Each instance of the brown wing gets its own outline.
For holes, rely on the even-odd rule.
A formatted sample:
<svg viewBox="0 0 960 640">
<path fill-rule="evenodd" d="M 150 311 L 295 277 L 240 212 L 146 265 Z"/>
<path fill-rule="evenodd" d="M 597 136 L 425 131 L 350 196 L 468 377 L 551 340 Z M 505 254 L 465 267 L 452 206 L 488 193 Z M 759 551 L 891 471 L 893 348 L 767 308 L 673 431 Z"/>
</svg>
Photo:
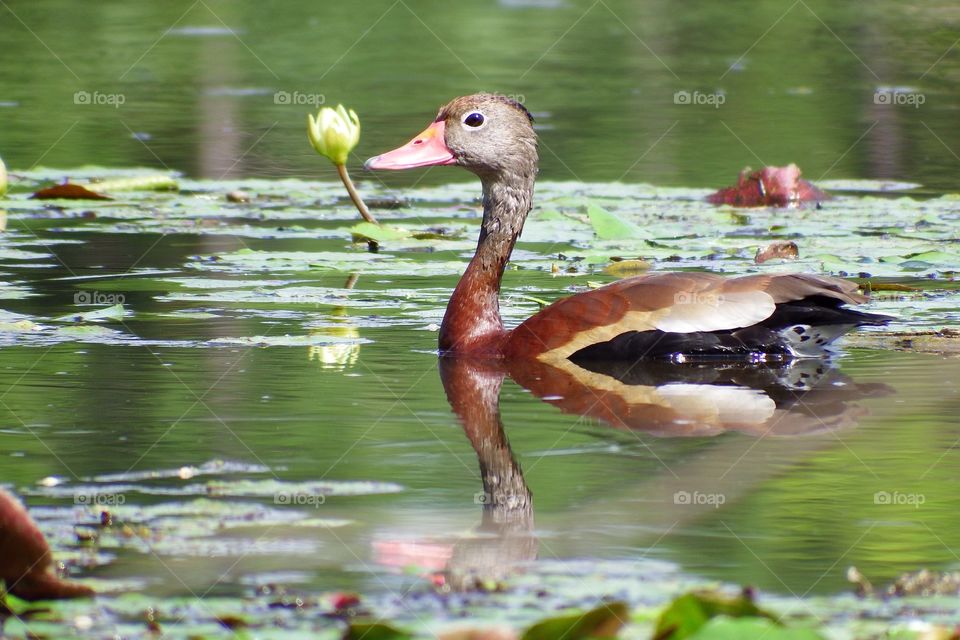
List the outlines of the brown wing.
<svg viewBox="0 0 960 640">
<path fill-rule="evenodd" d="M 746 327 L 761 322 L 773 313 L 777 304 L 798 300 L 813 296 L 824 296 L 852 304 L 862 303 L 867 298 L 857 293 L 857 284 L 832 277 L 809 274 L 756 275 L 728 278 L 706 273 L 661 273 L 628 278 L 597 289 L 559 300 L 519 325 L 510 335 L 506 350 L 509 357 L 536 357 L 547 360 L 562 359 L 589 345 L 608 341 L 624 332 L 656 330 L 681 333 L 728 330 Z"/>
</svg>

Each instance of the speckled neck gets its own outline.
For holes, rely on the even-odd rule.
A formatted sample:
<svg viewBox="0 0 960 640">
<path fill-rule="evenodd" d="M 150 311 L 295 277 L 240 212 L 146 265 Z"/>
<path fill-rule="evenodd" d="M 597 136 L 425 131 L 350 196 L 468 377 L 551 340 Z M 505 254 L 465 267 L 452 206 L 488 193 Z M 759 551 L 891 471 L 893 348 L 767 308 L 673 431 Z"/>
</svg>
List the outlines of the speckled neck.
<svg viewBox="0 0 960 640">
<path fill-rule="evenodd" d="M 483 220 L 476 252 L 450 299 L 440 331 L 439 345 L 442 352 L 486 352 L 495 356 L 498 342 L 505 332 L 499 309 L 499 293 L 504 270 L 531 208 L 536 169 L 527 172 L 481 176 L 483 188 Z"/>
</svg>

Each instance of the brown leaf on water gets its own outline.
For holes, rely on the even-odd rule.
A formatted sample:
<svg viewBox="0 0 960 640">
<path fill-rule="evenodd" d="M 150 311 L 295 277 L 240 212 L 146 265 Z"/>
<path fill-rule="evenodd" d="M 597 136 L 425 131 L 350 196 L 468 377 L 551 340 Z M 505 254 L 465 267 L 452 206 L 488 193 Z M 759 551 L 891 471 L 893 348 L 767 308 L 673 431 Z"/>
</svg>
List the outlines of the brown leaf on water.
<svg viewBox="0 0 960 640">
<path fill-rule="evenodd" d="M 777 241 L 762 249 L 758 249 L 754 259 L 756 264 L 761 264 L 773 259 L 794 260 L 799 258 L 799 249 L 797 244 L 792 241 Z"/>
<path fill-rule="evenodd" d="M 63 183 L 39 190 L 30 197 L 36 199 L 71 199 L 94 200 L 113 200 L 110 196 L 90 190 L 81 185 L 70 183 Z"/>
<path fill-rule="evenodd" d="M 56 574 L 56 569 L 50 549 L 45 538 L 20 502 L 9 493 L 0 489 L 0 559 L 0 582 L 4 583 L 8 591 L 19 598 L 29 601 L 59 599 L 94 596 L 93 590 L 85 586 L 60 580 Z"/>
</svg>

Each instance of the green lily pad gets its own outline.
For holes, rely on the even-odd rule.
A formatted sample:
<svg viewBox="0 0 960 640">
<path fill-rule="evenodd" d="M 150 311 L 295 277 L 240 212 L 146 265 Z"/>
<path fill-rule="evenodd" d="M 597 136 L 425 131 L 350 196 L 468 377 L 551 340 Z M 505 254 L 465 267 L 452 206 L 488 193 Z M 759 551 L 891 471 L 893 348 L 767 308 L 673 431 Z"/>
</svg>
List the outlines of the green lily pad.
<svg viewBox="0 0 960 640">
<path fill-rule="evenodd" d="M 561 638 L 568 640 L 584 640 L 590 638 L 614 637 L 618 632 L 629 620 L 629 613 L 627 605 L 622 602 L 613 602 L 602 605 L 584 613 L 560 616 L 542 621 L 530 627 L 522 636 L 522 640 L 554 640 Z"/>
<path fill-rule="evenodd" d="M 54 319 L 57 321 L 70 322 L 82 322 L 102 320 L 120 320 L 127 314 L 123 304 L 116 304 L 107 307 L 91 311 L 65 315 Z"/>
<path fill-rule="evenodd" d="M 714 591 L 695 591 L 683 595 L 673 601 L 663 612 L 657 622 L 654 637 L 658 640 L 684 640 L 692 637 L 713 618 L 721 615 L 738 618 L 745 617 L 761 617 L 772 619 L 772 615 L 758 608 L 751 599 L 742 595 L 733 597 Z"/>
<path fill-rule="evenodd" d="M 646 238 L 650 235 L 643 229 L 635 224 L 624 220 L 600 206 L 590 203 L 587 207 L 587 213 L 594 231 L 600 240 L 618 240 L 636 238 Z"/>
<path fill-rule="evenodd" d="M 411 634 L 401 631 L 394 627 L 388 624 L 380 622 L 352 622 L 343 638 L 345 640 L 406 640 L 413 637 Z"/>
<path fill-rule="evenodd" d="M 753 638 L 769 640 L 823 640 L 823 636 L 811 629 L 805 628 L 790 628 L 781 626 L 765 618 L 734 618 L 723 615 L 710 620 L 693 635 L 689 636 L 690 640 L 744 640 Z"/>
<path fill-rule="evenodd" d="M 371 240 L 377 243 L 382 244 L 393 241 L 406 240 L 411 237 L 410 231 L 386 225 L 379 225 L 368 222 L 361 222 L 349 228 L 354 239 Z"/>
</svg>

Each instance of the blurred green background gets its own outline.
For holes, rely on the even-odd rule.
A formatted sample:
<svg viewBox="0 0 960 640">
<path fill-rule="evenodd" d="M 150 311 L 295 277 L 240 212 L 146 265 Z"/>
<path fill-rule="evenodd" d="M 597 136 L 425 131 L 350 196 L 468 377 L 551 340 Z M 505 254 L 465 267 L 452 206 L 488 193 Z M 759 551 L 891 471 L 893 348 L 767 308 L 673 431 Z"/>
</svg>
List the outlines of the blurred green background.
<svg viewBox="0 0 960 640">
<path fill-rule="evenodd" d="M 0 9 L 0 153 L 12 168 L 91 165 L 170 167 L 197 176 L 329 176 L 304 139 L 305 115 L 317 102 L 344 103 L 358 110 L 365 130 L 355 162 L 407 140 L 429 121 L 438 106 L 456 95 L 485 90 L 519 96 L 538 117 L 543 145 L 543 176 L 548 179 L 623 180 L 692 186 L 721 186 L 746 165 L 798 163 L 808 178 L 892 178 L 916 181 L 940 190 L 955 183 L 960 145 L 957 122 L 960 7 L 946 2 L 835 3 L 822 0 L 676 3 L 615 0 L 478 0 L 468 3 L 437 0 L 367 0 L 361 3 L 287 0 L 283 2 L 180 0 L 150 4 L 118 1 L 7 0 Z M 876 90 L 892 86 L 923 95 L 921 106 L 876 104 Z M 723 105 L 674 104 L 677 91 L 723 96 Z M 425 182 L 444 180 L 450 173 L 434 169 Z M 89 103 L 76 104 L 76 92 L 87 92 Z"/>
</svg>

